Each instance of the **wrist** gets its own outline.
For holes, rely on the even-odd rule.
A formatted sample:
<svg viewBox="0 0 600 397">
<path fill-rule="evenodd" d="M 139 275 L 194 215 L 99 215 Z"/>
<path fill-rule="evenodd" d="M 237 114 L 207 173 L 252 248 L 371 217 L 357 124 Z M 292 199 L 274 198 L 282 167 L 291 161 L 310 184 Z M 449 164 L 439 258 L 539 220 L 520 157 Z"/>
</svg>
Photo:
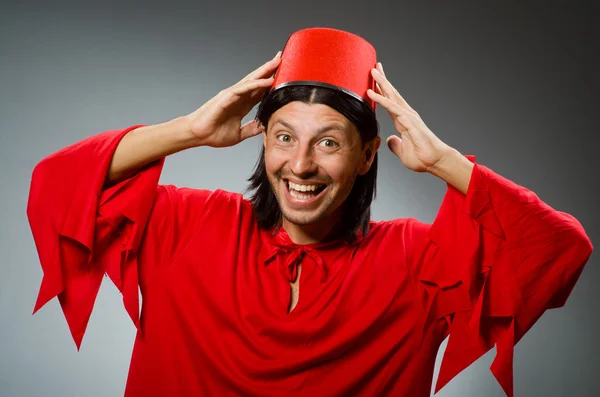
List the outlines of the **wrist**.
<svg viewBox="0 0 600 397">
<path fill-rule="evenodd" d="M 471 176 L 474 166 L 475 165 L 457 150 L 453 148 L 449 148 L 447 152 L 440 159 L 434 166 L 428 168 L 428 172 L 437 177 L 443 180 L 463 193 L 466 194 Z"/>
<path fill-rule="evenodd" d="M 187 149 L 200 146 L 203 146 L 203 144 L 199 138 L 192 133 L 191 127 L 191 122 L 188 116 L 181 116 L 170 121 L 166 123 L 169 124 L 169 129 L 173 131 L 173 136 L 176 138 L 177 144 L 181 149 Z"/>
<path fill-rule="evenodd" d="M 426 171 L 435 176 L 443 179 L 443 176 L 448 173 L 459 160 L 462 155 L 455 149 L 451 147 L 447 147 L 442 155 L 440 155 L 438 161 L 434 164 L 428 167 Z"/>
</svg>

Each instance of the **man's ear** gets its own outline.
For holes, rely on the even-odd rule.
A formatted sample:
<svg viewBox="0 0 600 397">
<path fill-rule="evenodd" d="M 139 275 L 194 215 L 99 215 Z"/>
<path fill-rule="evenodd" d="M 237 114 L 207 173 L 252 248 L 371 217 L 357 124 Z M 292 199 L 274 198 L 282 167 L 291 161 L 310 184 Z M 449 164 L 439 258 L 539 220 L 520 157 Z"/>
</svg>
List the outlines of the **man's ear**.
<svg viewBox="0 0 600 397">
<path fill-rule="evenodd" d="M 381 138 L 377 135 L 375 138 L 365 144 L 363 150 L 363 161 L 359 169 L 359 175 L 363 175 L 368 172 L 374 160 L 376 154 L 380 146 L 381 142 Z"/>
</svg>

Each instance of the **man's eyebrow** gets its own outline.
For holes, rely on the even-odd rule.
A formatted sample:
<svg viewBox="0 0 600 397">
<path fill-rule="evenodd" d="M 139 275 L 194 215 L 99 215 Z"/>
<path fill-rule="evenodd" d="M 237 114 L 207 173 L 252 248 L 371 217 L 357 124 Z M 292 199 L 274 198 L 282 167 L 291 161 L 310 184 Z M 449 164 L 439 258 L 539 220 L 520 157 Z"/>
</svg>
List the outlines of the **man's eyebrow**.
<svg viewBox="0 0 600 397">
<path fill-rule="evenodd" d="M 286 128 L 292 131 L 294 130 L 293 126 L 280 119 L 276 119 L 278 120 L 274 121 L 273 126 L 272 124 L 273 128 L 276 124 L 280 124 L 282 125 Z"/>
<path fill-rule="evenodd" d="M 319 134 L 333 130 L 337 130 L 343 132 L 347 131 L 344 125 L 338 123 L 334 123 L 323 127 L 316 132 Z"/>
<path fill-rule="evenodd" d="M 345 131 L 345 127 L 341 124 L 337 123 L 333 123 L 333 124 L 328 125 L 321 128 L 317 131 L 317 135 L 331 130 L 336 130 Z M 275 126 L 276 124 L 280 124 L 291 131 L 295 131 L 292 125 L 280 119 L 276 119 L 278 120 L 274 121 L 272 126 Z"/>
</svg>

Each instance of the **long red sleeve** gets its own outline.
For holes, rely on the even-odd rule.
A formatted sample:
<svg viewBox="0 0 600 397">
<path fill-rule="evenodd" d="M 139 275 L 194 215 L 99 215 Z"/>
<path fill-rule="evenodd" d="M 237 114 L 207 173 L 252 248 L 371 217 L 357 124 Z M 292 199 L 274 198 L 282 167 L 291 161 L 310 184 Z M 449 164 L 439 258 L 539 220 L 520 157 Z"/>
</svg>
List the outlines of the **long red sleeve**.
<svg viewBox="0 0 600 397">
<path fill-rule="evenodd" d="M 293 244 L 282 228 L 277 234 L 257 228 L 250 203 L 238 194 L 157 185 L 163 161 L 154 162 L 129 179 L 103 192 L 102 188 L 110 161 L 120 139 L 133 128 L 97 135 L 47 157 L 34 169 L 27 211 L 44 274 L 35 311 L 57 295 L 78 348 L 81 343 L 103 275 L 107 273 L 122 293 L 125 307 L 138 329 L 126 394 L 139 396 L 157 392 L 167 395 L 284 394 L 308 395 L 328 390 L 333 394 L 429 394 L 429 380 L 417 374 L 432 373 L 437 347 L 449 330 L 450 336 L 435 391 L 495 345 L 498 353 L 491 369 L 508 395 L 512 396 L 512 348 L 547 309 L 564 305 L 593 248 L 581 225 L 572 216 L 552 209 L 529 191 L 476 163 L 466 196 L 450 186 L 433 225 L 402 219 L 391 222 L 374 222 L 367 238 L 349 246 L 344 240 L 306 247 Z M 289 281 L 280 270 L 298 258 L 299 252 L 306 252 L 302 296 L 294 313 L 288 313 Z M 141 322 L 138 286 L 144 299 Z"/>
<path fill-rule="evenodd" d="M 513 396 L 513 347 L 546 310 L 564 305 L 592 251 L 591 243 L 579 222 L 570 215 L 553 209 L 542 201 L 532 192 L 500 176 L 482 165 L 475 165 L 466 196 L 450 185 L 435 221 L 431 226 L 417 222 L 412 222 L 407 234 L 408 246 L 414 248 L 409 254 L 409 264 L 418 284 L 428 316 L 426 327 L 440 318 L 446 318 L 450 324 L 450 338 L 443 359 L 436 387 L 436 393 L 461 371 L 496 345 L 497 351 L 491 370 L 508 396 Z M 474 163 L 474 157 L 468 156 Z"/>
<path fill-rule="evenodd" d="M 104 274 L 108 275 L 121 292 L 125 308 L 137 328 L 141 332 L 139 292 L 144 296 L 145 287 L 166 269 L 196 233 L 203 230 L 204 219 L 219 213 L 220 204 L 227 201 L 227 194 L 219 190 L 213 191 L 158 184 L 164 161 L 160 160 L 148 165 L 130 178 L 104 191 L 103 186 L 113 154 L 123 136 L 139 126 L 134 126 L 123 130 L 109 131 L 86 139 L 59 151 L 42 160 L 33 170 L 27 213 L 44 274 L 34 313 L 57 295 L 76 345 L 80 347 Z"/>
<path fill-rule="evenodd" d="M 124 130 L 110 131 L 87 139 L 64 149 L 46 158 L 37 165 L 33 172 L 28 204 L 27 213 L 44 274 L 34 313 L 54 297 L 58 296 L 72 335 L 79 349 L 104 273 L 108 274 L 122 293 L 125 307 L 133 322 L 139 327 L 138 276 L 136 253 L 152 206 L 163 162 L 154 163 L 133 177 L 105 191 L 102 190 L 107 171 L 114 151 L 122 137 L 137 126 Z"/>
</svg>

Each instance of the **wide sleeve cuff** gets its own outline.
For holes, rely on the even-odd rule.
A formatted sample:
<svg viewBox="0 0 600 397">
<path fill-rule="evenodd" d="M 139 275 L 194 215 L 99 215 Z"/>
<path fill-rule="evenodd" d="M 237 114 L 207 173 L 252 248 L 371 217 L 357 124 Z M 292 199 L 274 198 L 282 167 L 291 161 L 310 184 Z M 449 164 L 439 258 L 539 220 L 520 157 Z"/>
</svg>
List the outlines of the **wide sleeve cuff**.
<svg viewBox="0 0 600 397">
<path fill-rule="evenodd" d="M 450 338 L 444 354 L 435 390 L 437 392 L 459 373 L 497 344 L 497 354 L 491 370 L 508 396 L 513 394 L 512 370 L 514 335 L 512 318 L 515 307 L 519 305 L 521 298 L 507 266 L 495 263 L 494 256 L 505 238 L 505 234 L 491 201 L 488 181 L 480 165 L 475 162 L 475 156 L 465 156 L 475 163 L 466 195 L 449 185 L 438 214 L 429 232 L 429 239 L 435 244 L 426 260 L 431 265 L 424 267 L 421 282 L 429 285 L 431 293 L 428 302 L 428 321 L 432 322 L 445 316 L 450 322 Z"/>
<path fill-rule="evenodd" d="M 44 273 L 34 313 L 57 295 L 75 342 L 79 349 L 104 274 L 107 272 L 123 294 L 124 304 L 129 315 L 139 329 L 138 274 L 135 253 L 141 239 L 150 212 L 162 166 L 162 160 L 152 164 L 132 177 L 104 191 L 103 186 L 113 153 L 123 136 L 139 126 L 134 126 L 124 130 L 110 131 L 87 139 L 53 154 L 38 164 L 33 172 L 27 212 L 30 224 Z"/>
<path fill-rule="evenodd" d="M 466 195 L 449 185 L 438 214 L 429 231 L 430 244 L 424 255 L 419 280 L 427 315 L 425 328 L 435 321 L 445 318 L 450 325 L 450 337 L 443 359 L 436 387 L 436 392 L 495 345 L 496 356 L 491 367 L 492 372 L 508 396 L 513 396 L 513 358 L 514 346 L 545 310 L 563 304 L 576 282 L 591 251 L 591 244 L 580 224 L 570 215 L 554 210 L 540 200 L 534 193 L 503 178 L 487 168 L 476 163 L 474 156 L 466 156 L 475 164 Z"/>
</svg>

